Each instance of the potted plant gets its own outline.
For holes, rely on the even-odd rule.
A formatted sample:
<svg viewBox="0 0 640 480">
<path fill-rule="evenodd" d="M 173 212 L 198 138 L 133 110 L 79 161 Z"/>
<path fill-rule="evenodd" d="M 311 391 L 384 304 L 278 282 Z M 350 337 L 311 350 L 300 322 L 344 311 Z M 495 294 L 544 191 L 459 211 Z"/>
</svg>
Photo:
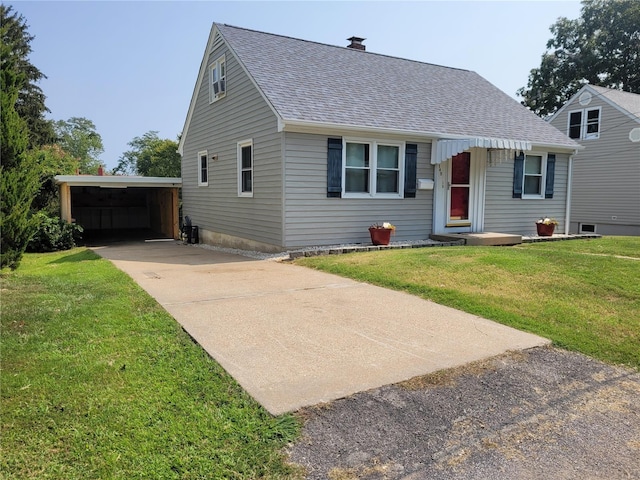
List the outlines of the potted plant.
<svg viewBox="0 0 640 480">
<path fill-rule="evenodd" d="M 391 234 L 395 232 L 396 227 L 390 223 L 386 222 L 373 224 L 369 227 L 369 231 L 371 238 L 372 243 L 375 245 L 388 245 L 390 242 L 390 238 Z"/>
<path fill-rule="evenodd" d="M 558 221 L 554 218 L 544 217 L 537 220 L 536 224 L 537 232 L 538 236 L 552 236 L 555 228 L 558 224 Z"/>
</svg>

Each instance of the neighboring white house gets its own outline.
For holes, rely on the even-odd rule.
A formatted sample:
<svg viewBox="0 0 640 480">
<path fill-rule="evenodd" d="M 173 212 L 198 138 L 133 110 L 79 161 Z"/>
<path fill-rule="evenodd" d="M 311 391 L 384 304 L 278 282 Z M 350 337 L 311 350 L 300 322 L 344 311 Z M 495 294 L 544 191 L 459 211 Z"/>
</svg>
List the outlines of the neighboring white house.
<svg viewBox="0 0 640 480">
<path fill-rule="evenodd" d="M 640 235 L 640 95 L 591 85 L 585 85 L 548 121 L 585 147 L 575 157 L 571 199 L 570 232 L 593 233 L 612 235 Z"/>
<path fill-rule="evenodd" d="M 395 240 L 421 240 L 434 233 L 491 232 L 535 235 L 535 221 L 542 216 L 554 216 L 560 221 L 558 232 L 567 230 L 569 187 L 572 157 L 579 145 L 474 72 L 366 52 L 361 38 L 351 37 L 349 47 L 340 47 L 213 23 L 199 71 L 179 147 L 182 158 L 182 187 L 183 211 L 200 229 L 200 237 L 203 242 L 273 251 L 297 247 L 369 241 L 368 227 L 375 222 L 391 222 L 397 226 Z"/>
</svg>

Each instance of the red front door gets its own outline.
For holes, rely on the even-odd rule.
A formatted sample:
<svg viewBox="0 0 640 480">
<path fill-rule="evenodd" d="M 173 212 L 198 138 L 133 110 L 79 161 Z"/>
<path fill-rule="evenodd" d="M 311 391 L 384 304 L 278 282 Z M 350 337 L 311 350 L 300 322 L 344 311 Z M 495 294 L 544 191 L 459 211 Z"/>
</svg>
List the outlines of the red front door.
<svg viewBox="0 0 640 480">
<path fill-rule="evenodd" d="M 464 152 L 452 157 L 449 172 L 448 213 L 447 225 L 453 226 L 460 225 L 468 225 L 470 220 L 469 213 L 470 189 L 470 152 Z"/>
</svg>

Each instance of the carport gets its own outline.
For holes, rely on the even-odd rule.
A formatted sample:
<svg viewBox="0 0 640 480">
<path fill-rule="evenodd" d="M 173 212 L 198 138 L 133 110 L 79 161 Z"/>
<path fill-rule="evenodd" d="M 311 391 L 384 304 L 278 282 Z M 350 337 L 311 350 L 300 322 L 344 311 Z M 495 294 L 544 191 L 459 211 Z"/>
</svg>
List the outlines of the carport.
<svg viewBox="0 0 640 480">
<path fill-rule="evenodd" d="M 149 232 L 167 238 L 179 238 L 179 189 L 182 183 L 180 178 L 125 176 L 79 175 L 57 175 L 54 179 L 60 191 L 61 216 L 65 221 L 80 224 L 87 233 L 94 235 L 116 235 L 125 238 L 138 232 Z"/>
</svg>

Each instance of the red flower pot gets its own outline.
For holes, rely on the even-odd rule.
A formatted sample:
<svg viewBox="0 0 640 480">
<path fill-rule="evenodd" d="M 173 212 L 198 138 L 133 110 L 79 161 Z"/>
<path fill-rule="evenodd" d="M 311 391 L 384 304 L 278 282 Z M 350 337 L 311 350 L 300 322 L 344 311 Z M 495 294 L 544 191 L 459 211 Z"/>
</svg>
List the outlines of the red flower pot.
<svg viewBox="0 0 640 480">
<path fill-rule="evenodd" d="M 555 224 L 536 223 L 537 232 L 538 236 L 552 236 L 554 232 L 555 226 Z"/>
<path fill-rule="evenodd" d="M 375 245 L 388 245 L 390 242 L 390 237 L 393 229 L 381 228 L 369 228 L 372 243 Z"/>
</svg>

